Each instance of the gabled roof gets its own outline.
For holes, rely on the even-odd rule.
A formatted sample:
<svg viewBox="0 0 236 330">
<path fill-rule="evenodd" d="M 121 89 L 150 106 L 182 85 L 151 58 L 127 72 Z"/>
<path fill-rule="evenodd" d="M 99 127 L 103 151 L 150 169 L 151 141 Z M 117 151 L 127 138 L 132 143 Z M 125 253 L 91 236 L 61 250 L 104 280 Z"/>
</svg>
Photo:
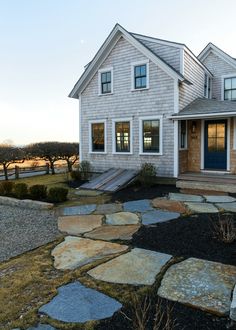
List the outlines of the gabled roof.
<svg viewBox="0 0 236 330">
<path fill-rule="evenodd" d="M 208 43 L 208 45 L 202 50 L 198 56 L 198 58 L 200 61 L 204 61 L 204 60 L 208 55 L 211 52 L 215 53 L 217 55 L 223 59 L 226 62 L 232 66 L 236 68 L 236 62 L 235 58 L 232 57 L 228 54 L 212 43 Z"/>
<path fill-rule="evenodd" d="M 179 72 L 175 70 L 172 66 L 168 64 L 156 54 L 147 47 L 131 34 L 118 24 L 117 23 L 107 38 L 94 57 L 91 62 L 90 62 L 70 93 L 69 97 L 75 98 L 79 98 L 79 95 L 87 85 L 111 51 L 120 38 L 120 37 L 124 37 L 128 41 L 142 53 L 154 63 L 164 70 L 169 76 L 182 82 L 185 81 L 184 76 Z"/>
<path fill-rule="evenodd" d="M 197 98 L 178 113 L 172 115 L 170 118 L 175 119 L 191 119 L 204 118 L 227 117 L 231 117 L 236 115 L 236 102 L 232 101 L 219 101 L 214 99 L 198 98 Z"/>
</svg>

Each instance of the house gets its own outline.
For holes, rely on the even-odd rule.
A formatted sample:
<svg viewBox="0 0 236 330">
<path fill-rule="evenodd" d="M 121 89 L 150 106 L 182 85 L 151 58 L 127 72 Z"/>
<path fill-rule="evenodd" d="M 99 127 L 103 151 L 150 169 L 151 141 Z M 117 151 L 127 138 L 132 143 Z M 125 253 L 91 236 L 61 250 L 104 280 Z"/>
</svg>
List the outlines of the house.
<svg viewBox="0 0 236 330">
<path fill-rule="evenodd" d="M 191 51 L 186 45 L 128 32 L 117 23 L 113 29 L 72 90 L 69 97 L 79 99 L 80 123 L 80 159 L 89 161 L 93 167 L 95 171 L 103 171 L 113 167 L 122 168 L 139 169 L 144 162 L 152 163 L 156 166 L 158 175 L 168 177 L 177 177 L 183 173 L 215 173 L 219 174 L 236 173 L 236 101 L 236 75 L 236 60 L 210 42 L 197 57 Z"/>
</svg>

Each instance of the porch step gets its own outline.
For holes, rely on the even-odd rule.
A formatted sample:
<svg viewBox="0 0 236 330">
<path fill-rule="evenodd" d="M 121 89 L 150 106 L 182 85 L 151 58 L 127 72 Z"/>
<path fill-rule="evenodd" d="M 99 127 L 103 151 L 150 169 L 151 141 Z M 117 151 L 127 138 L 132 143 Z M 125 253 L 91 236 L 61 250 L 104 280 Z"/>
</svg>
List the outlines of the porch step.
<svg viewBox="0 0 236 330">
<path fill-rule="evenodd" d="M 226 182 L 229 180 L 220 180 L 217 182 L 213 182 L 217 180 L 211 180 L 204 178 L 205 180 L 201 178 L 197 179 L 199 180 L 178 179 L 176 183 L 176 187 L 179 188 L 184 189 L 199 190 L 214 191 L 219 192 L 236 193 L 236 182 L 233 181 L 235 180 L 231 180 L 231 182 Z"/>
</svg>

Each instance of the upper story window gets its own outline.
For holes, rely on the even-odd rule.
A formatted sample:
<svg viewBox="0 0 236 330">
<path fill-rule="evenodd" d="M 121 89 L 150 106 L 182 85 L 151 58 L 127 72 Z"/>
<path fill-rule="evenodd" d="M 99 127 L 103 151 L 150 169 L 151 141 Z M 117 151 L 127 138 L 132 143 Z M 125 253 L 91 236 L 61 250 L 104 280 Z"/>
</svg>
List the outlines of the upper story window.
<svg viewBox="0 0 236 330">
<path fill-rule="evenodd" d="M 225 78 L 224 81 L 224 100 L 229 100 L 236 101 L 236 77 L 231 77 L 229 78 Z"/>
<path fill-rule="evenodd" d="M 139 62 L 133 63 L 131 64 L 132 76 L 132 81 L 131 90 L 137 90 L 148 89 L 149 87 L 149 64 L 148 60 L 146 61 Z"/>
<path fill-rule="evenodd" d="M 209 98 L 211 97 L 211 78 L 206 74 L 205 73 L 204 80 L 204 97 Z"/>
<path fill-rule="evenodd" d="M 99 95 L 112 94 L 113 92 L 113 69 L 111 68 L 106 68 L 108 69 L 103 69 L 99 70 Z"/>
</svg>

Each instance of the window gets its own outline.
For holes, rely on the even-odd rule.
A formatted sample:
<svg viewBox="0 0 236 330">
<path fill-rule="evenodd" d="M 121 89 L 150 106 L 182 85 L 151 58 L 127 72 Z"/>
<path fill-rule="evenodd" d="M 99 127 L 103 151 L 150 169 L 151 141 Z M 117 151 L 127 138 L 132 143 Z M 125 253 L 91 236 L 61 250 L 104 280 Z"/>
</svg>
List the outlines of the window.
<svg viewBox="0 0 236 330">
<path fill-rule="evenodd" d="M 106 148 L 105 144 L 106 136 L 106 122 L 104 121 L 91 121 L 90 124 L 90 133 L 89 131 L 90 137 L 90 152 L 95 153 L 102 153 L 106 152 L 105 148 Z"/>
<path fill-rule="evenodd" d="M 207 93 L 208 87 L 207 88 L 208 81 L 208 77 L 205 73 L 204 80 L 204 97 L 207 97 Z"/>
<path fill-rule="evenodd" d="M 99 95 L 113 94 L 113 69 L 111 68 L 105 68 L 107 69 L 103 69 L 99 70 L 99 80 L 98 78 L 99 84 Z"/>
<path fill-rule="evenodd" d="M 137 66 L 134 67 L 134 85 L 135 89 L 144 88 L 146 88 L 147 87 L 146 82 L 147 79 L 146 74 L 146 63 L 145 65 L 141 65 Z"/>
<path fill-rule="evenodd" d="M 229 100 L 236 101 L 236 77 L 232 77 L 230 78 L 225 78 L 224 81 L 224 100 Z"/>
<path fill-rule="evenodd" d="M 147 61 L 143 61 L 134 63 L 131 64 L 132 79 L 131 90 L 133 91 L 137 90 L 148 89 L 149 87 L 149 64 L 148 59 Z"/>
<path fill-rule="evenodd" d="M 179 145 L 180 149 L 186 149 L 187 147 L 187 121 L 180 121 L 179 124 Z"/>
<path fill-rule="evenodd" d="M 205 73 L 204 80 L 204 97 L 209 98 L 211 97 L 211 78 L 206 74 Z"/>
<path fill-rule="evenodd" d="M 161 130 L 162 126 L 161 119 L 160 117 L 156 118 L 157 117 L 141 117 L 140 120 L 140 153 L 143 154 L 161 154 L 162 152 L 161 138 L 162 138 L 161 134 Z"/>
<path fill-rule="evenodd" d="M 130 152 L 130 122 L 128 121 L 124 121 L 122 122 L 115 122 L 115 151 L 118 152 Z"/>
</svg>

